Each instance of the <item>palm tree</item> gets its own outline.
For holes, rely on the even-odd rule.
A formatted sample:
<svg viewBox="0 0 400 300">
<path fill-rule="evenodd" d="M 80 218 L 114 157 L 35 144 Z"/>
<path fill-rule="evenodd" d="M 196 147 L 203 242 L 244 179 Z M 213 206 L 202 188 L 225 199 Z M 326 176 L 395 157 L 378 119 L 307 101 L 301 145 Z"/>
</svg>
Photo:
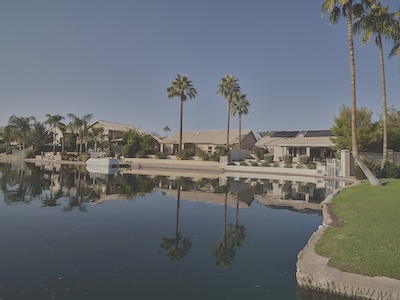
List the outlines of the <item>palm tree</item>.
<svg viewBox="0 0 400 300">
<path fill-rule="evenodd" d="M 14 130 L 18 143 L 19 141 L 19 147 L 20 151 L 25 149 L 25 145 L 27 141 L 27 137 L 32 125 L 30 121 L 35 121 L 35 118 L 33 116 L 27 117 L 18 117 L 14 115 L 13 115 L 9 118 L 8 125 Z M 22 145 L 22 150 L 21 148 Z"/>
<path fill-rule="evenodd" d="M 357 3 L 355 0 L 324 0 L 321 10 L 323 16 L 328 12 L 330 12 L 330 25 L 336 25 L 342 13 L 347 19 L 348 43 L 349 47 L 350 61 L 351 85 L 352 99 L 352 154 L 357 164 L 367 177 L 371 185 L 381 185 L 381 183 L 360 158 L 359 155 L 357 143 L 356 126 L 356 88 L 355 65 L 353 34 L 353 13 L 356 19 L 361 16 L 365 7 L 371 6 L 372 0 L 361 0 L 361 3 Z"/>
<path fill-rule="evenodd" d="M 238 116 L 239 126 L 239 149 L 241 149 L 241 118 L 242 114 L 247 115 L 249 111 L 248 108 L 250 104 L 247 98 L 247 94 L 242 94 L 239 92 L 234 95 L 234 100 L 232 104 L 232 115 L 235 116 L 237 112 Z"/>
<path fill-rule="evenodd" d="M 175 238 L 168 238 L 164 236 L 161 241 L 160 245 L 166 252 L 166 254 L 170 261 L 178 261 L 185 257 L 188 253 L 192 247 L 192 243 L 188 237 L 184 237 L 183 240 L 179 231 L 179 218 L 180 200 L 180 196 L 181 186 L 177 181 L 177 198 L 176 215 L 175 234 Z"/>
<path fill-rule="evenodd" d="M 61 151 L 64 152 L 65 150 L 65 141 L 66 137 L 67 125 L 61 122 L 58 125 L 59 130 L 60 130 L 62 135 L 61 140 Z"/>
<path fill-rule="evenodd" d="M 163 129 L 163 130 L 165 133 L 165 137 L 169 136 L 168 135 L 168 132 L 172 130 L 167 126 L 166 125 Z"/>
<path fill-rule="evenodd" d="M 98 142 L 102 141 L 105 136 L 104 132 L 104 128 L 102 127 L 91 127 L 90 130 L 89 134 L 89 138 L 94 142 L 94 150 L 97 151 L 98 143 Z"/>
<path fill-rule="evenodd" d="M 0 135 L 3 141 L 6 145 L 6 154 L 10 154 L 10 144 L 13 140 L 14 136 L 14 133 L 12 127 L 9 125 L 5 126 L 0 128 Z"/>
<path fill-rule="evenodd" d="M 61 119 L 62 121 L 64 118 L 64 117 L 58 114 L 54 115 L 46 114 L 47 121 L 46 119 L 45 123 L 47 123 L 51 127 L 53 134 L 53 152 L 55 155 L 55 147 L 56 141 L 57 129 L 61 123 Z"/>
<path fill-rule="evenodd" d="M 172 83 L 170 87 L 167 88 L 168 98 L 179 97 L 180 99 L 180 125 L 179 146 L 179 150 L 182 150 L 182 144 L 183 124 L 183 102 L 187 100 L 188 96 L 191 99 L 196 97 L 197 91 L 193 86 L 191 80 L 189 80 L 187 75 L 180 75 L 178 74 Z"/>
<path fill-rule="evenodd" d="M 80 146 L 79 151 L 81 155 L 82 153 L 82 147 L 84 139 L 86 139 L 88 133 L 87 128 L 87 123 L 92 119 L 93 115 L 94 114 L 87 114 L 83 116 L 80 118 L 75 115 L 71 113 L 68 113 L 67 116 L 72 119 L 72 127 L 77 130 L 78 138 L 79 136 Z"/>
<path fill-rule="evenodd" d="M 388 152 L 387 116 L 386 86 L 385 75 L 385 70 L 383 50 L 382 37 L 388 40 L 395 40 L 396 36 L 396 25 L 397 21 L 394 13 L 389 13 L 389 6 L 382 7 L 380 1 L 379 3 L 374 4 L 368 12 L 357 19 L 353 26 L 353 32 L 356 34 L 364 33 L 362 39 L 362 44 L 365 46 L 373 35 L 375 36 L 375 42 L 379 49 L 379 54 L 381 70 L 382 96 L 382 107 L 383 115 L 382 113 L 383 125 L 383 155 L 380 168 L 380 174 L 382 175 L 387 160 Z"/>
<path fill-rule="evenodd" d="M 40 122 L 35 122 L 32 127 L 32 128 L 29 132 L 27 137 L 27 141 L 32 145 L 34 150 L 38 151 L 39 150 L 52 139 L 44 124 Z"/>
<path fill-rule="evenodd" d="M 238 84 L 238 79 L 237 79 L 231 74 L 229 74 L 222 78 L 222 82 L 218 85 L 218 89 L 217 94 L 221 94 L 221 96 L 227 100 L 228 104 L 228 109 L 227 130 L 227 139 L 226 146 L 228 150 L 229 148 L 229 137 L 230 123 L 231 107 L 234 95 L 240 92 L 240 88 Z"/>
</svg>

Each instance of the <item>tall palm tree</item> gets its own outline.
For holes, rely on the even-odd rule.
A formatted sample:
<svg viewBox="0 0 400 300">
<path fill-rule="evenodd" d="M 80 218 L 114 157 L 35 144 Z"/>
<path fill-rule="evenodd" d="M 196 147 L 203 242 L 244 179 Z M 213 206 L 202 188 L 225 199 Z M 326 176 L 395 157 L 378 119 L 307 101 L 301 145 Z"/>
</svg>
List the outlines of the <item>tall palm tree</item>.
<svg viewBox="0 0 400 300">
<path fill-rule="evenodd" d="M 183 124 L 183 102 L 187 100 L 187 97 L 191 99 L 195 97 L 197 93 L 196 89 L 193 87 L 192 82 L 187 75 L 181 75 L 177 74 L 176 78 L 175 78 L 170 87 L 167 88 L 168 98 L 178 97 L 180 100 L 180 125 L 179 146 L 179 150 L 182 150 L 182 144 Z"/>
<path fill-rule="evenodd" d="M 9 118 L 8 125 L 14 130 L 16 139 L 19 143 L 19 147 L 20 151 L 25 149 L 25 145 L 27 142 L 27 137 L 32 125 L 31 121 L 35 121 L 35 119 L 33 116 L 27 117 L 18 117 L 14 115 L 13 115 Z"/>
<path fill-rule="evenodd" d="M 352 101 L 352 154 L 356 163 L 364 173 L 368 179 L 371 185 L 381 185 L 381 183 L 360 158 L 359 155 L 357 143 L 356 126 L 356 88 L 355 65 L 353 34 L 353 14 L 356 19 L 361 16 L 365 7 L 371 6 L 373 0 L 361 0 L 359 4 L 354 0 L 324 0 L 321 10 L 322 14 L 330 13 L 330 25 L 336 25 L 342 13 L 347 19 L 348 43 L 349 47 L 350 61 L 351 85 Z"/>
<path fill-rule="evenodd" d="M 229 139 L 230 123 L 231 107 L 234 95 L 240 92 L 240 87 L 238 83 L 238 79 L 237 79 L 231 74 L 229 74 L 222 78 L 222 82 L 218 85 L 218 89 L 217 94 L 221 94 L 222 97 L 227 100 L 228 104 L 228 109 L 227 130 L 227 137 L 226 148 L 229 149 Z"/>
<path fill-rule="evenodd" d="M 247 115 L 249 111 L 248 108 L 250 104 L 247 98 L 247 94 L 242 94 L 239 92 L 234 95 L 234 100 L 232 104 L 232 114 L 234 117 L 237 113 L 238 115 L 239 127 L 239 149 L 241 149 L 241 118 L 242 114 Z"/>
<path fill-rule="evenodd" d="M 362 44 L 365 46 L 372 36 L 375 36 L 375 42 L 378 47 L 381 71 L 382 98 L 383 142 L 383 154 L 380 169 L 381 176 L 387 160 L 388 152 L 387 115 L 386 87 L 384 57 L 383 52 L 382 37 L 391 41 L 396 39 L 396 29 L 397 20 L 394 13 L 389 13 L 389 6 L 382 7 L 380 1 L 372 6 L 370 10 L 369 10 L 358 19 L 356 21 L 353 26 L 353 31 L 355 34 L 359 34 L 363 33 Z"/>
<path fill-rule="evenodd" d="M 66 137 L 67 125 L 61 122 L 58 125 L 59 130 L 60 130 L 62 135 L 61 140 L 61 151 L 64 152 L 65 150 L 65 143 Z"/>
<path fill-rule="evenodd" d="M 14 132 L 12 127 L 9 125 L 5 126 L 0 128 L 0 135 L 3 141 L 6 145 L 6 154 L 10 154 L 10 144 L 13 140 L 14 136 Z"/>
<path fill-rule="evenodd" d="M 64 117 L 58 114 L 54 115 L 46 114 L 47 121 L 46 119 L 45 123 L 49 124 L 50 128 L 52 129 L 53 137 L 53 152 L 55 155 L 55 147 L 56 141 L 57 129 L 59 126 Z"/>
<path fill-rule="evenodd" d="M 87 130 L 87 126 L 88 122 L 92 119 L 93 115 L 94 114 L 86 114 L 80 118 L 75 115 L 71 113 L 68 113 L 67 116 L 68 117 L 72 119 L 72 127 L 77 130 L 77 132 L 79 139 L 80 144 L 79 142 L 80 147 L 79 150 L 80 154 L 82 154 L 82 148 L 83 142 L 87 137 L 88 132 Z"/>
</svg>

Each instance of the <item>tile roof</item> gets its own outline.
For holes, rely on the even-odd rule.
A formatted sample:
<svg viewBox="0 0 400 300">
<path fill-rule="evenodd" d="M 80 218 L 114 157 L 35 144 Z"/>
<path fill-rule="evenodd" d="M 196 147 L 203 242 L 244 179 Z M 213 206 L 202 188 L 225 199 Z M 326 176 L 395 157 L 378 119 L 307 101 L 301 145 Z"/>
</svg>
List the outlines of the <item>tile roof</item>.
<svg viewBox="0 0 400 300">
<path fill-rule="evenodd" d="M 203 144 L 207 144 L 222 145 L 226 144 L 226 130 L 199 130 L 197 131 L 184 131 L 182 139 L 184 143 Z M 179 143 L 179 132 L 178 132 L 160 141 L 162 144 L 166 144 Z M 230 144 L 238 143 L 238 139 L 239 131 L 237 130 L 230 130 L 229 134 L 229 138 Z M 241 130 L 241 137 L 242 139 L 246 136 L 251 133 L 252 135 L 252 130 Z"/>
</svg>

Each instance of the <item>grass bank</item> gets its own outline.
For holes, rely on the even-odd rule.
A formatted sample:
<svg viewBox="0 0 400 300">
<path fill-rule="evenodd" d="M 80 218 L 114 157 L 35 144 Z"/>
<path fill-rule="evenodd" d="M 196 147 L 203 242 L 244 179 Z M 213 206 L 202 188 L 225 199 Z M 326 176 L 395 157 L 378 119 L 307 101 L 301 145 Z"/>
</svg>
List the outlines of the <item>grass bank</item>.
<svg viewBox="0 0 400 300">
<path fill-rule="evenodd" d="M 365 183 L 345 189 L 332 200 L 334 212 L 340 220 L 341 225 L 336 228 L 328 228 L 316 245 L 315 251 L 320 255 L 330 258 L 329 266 L 348 272 L 371 276 L 386 276 L 400 280 L 400 180 L 385 180 L 382 187 L 375 187 Z"/>
</svg>

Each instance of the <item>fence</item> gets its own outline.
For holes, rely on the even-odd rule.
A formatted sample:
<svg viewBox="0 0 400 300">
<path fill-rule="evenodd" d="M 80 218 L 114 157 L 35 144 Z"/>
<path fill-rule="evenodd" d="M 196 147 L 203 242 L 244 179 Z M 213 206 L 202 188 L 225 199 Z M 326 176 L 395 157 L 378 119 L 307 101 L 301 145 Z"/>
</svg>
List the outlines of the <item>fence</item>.
<svg viewBox="0 0 400 300">
<path fill-rule="evenodd" d="M 327 159 L 326 162 L 326 173 L 328 177 L 335 177 L 342 176 L 341 163 L 341 161 L 337 159 Z"/>
</svg>

